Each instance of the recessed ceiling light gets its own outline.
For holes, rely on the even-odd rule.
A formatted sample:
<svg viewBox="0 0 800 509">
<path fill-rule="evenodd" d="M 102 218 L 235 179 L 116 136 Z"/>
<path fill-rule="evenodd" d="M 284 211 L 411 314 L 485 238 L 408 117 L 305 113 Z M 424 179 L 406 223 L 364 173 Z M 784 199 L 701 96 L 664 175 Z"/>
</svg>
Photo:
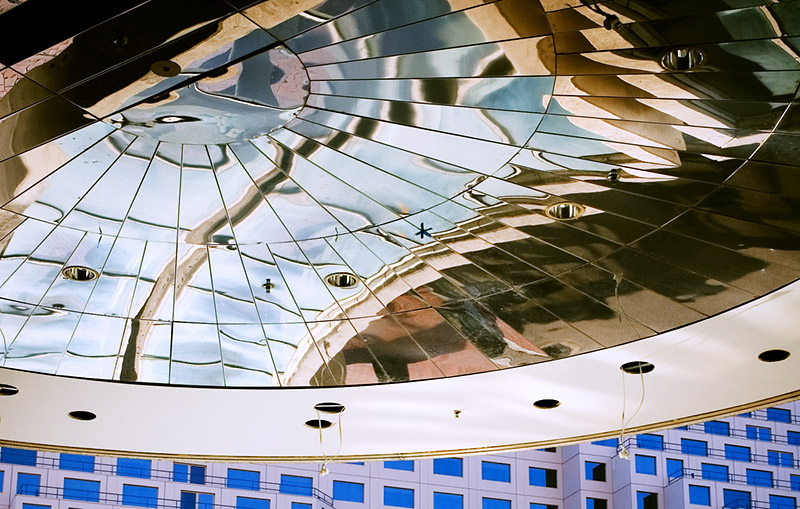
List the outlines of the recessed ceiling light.
<svg viewBox="0 0 800 509">
<path fill-rule="evenodd" d="M 704 53 L 698 49 L 685 47 L 683 48 L 675 48 L 665 53 L 661 58 L 660 63 L 663 68 L 670 71 L 684 71 L 694 69 L 703 64 L 705 57 Z"/>
<path fill-rule="evenodd" d="M 333 425 L 332 422 L 324 419 L 313 419 L 305 422 L 305 426 L 309 427 L 313 429 L 325 429 L 329 428 Z"/>
<path fill-rule="evenodd" d="M 548 217 L 558 220 L 573 220 L 579 218 L 584 213 L 585 209 L 583 205 L 573 202 L 561 202 L 548 206 L 545 211 L 545 212 Z"/>
<path fill-rule="evenodd" d="M 626 373 L 631 374 L 644 374 L 652 372 L 655 368 L 654 364 L 644 361 L 632 361 L 624 364 L 620 366 L 620 369 Z"/>
<path fill-rule="evenodd" d="M 9 384 L 0 384 L 0 396 L 10 396 L 15 395 L 19 392 L 18 388 Z"/>
<path fill-rule="evenodd" d="M 99 276 L 98 272 L 88 267 L 82 266 L 67 266 L 61 272 L 62 276 L 68 279 L 76 281 L 90 281 L 98 278 Z"/>
<path fill-rule="evenodd" d="M 542 399 L 532 403 L 536 408 L 545 409 L 551 409 L 560 406 L 561 402 L 557 400 L 553 399 Z"/>
<path fill-rule="evenodd" d="M 322 413 L 335 414 L 341 413 L 345 410 L 345 406 L 339 403 L 331 402 L 322 402 L 324 403 L 319 403 L 314 406 L 314 409 Z"/>
<path fill-rule="evenodd" d="M 175 115 L 169 115 L 156 118 L 155 121 L 156 123 L 167 124 L 181 123 L 190 122 L 195 122 L 201 120 L 195 117 Z"/>
<path fill-rule="evenodd" d="M 178 75 L 181 71 L 180 65 L 173 61 L 157 61 L 151 65 L 151 71 L 156 74 L 163 77 L 173 77 Z"/>
<path fill-rule="evenodd" d="M 356 287 L 358 284 L 358 279 L 351 273 L 342 272 L 338 272 L 326 276 L 325 280 L 327 284 L 334 287 L 347 289 Z"/>
<path fill-rule="evenodd" d="M 82 421 L 88 421 L 93 420 L 97 417 L 94 413 L 87 411 L 80 410 L 76 411 L 69 412 L 68 416 L 74 419 Z"/>
<path fill-rule="evenodd" d="M 790 356 L 790 352 L 780 349 L 773 349 L 762 352 L 758 355 L 758 359 L 764 362 L 778 362 L 782 361 L 786 359 Z"/>
</svg>

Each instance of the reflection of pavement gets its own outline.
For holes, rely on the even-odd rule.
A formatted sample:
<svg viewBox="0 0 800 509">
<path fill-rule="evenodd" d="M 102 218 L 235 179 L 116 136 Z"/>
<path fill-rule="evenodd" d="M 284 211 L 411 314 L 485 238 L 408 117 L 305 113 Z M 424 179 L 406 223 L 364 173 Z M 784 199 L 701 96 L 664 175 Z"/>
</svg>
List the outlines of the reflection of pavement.
<svg viewBox="0 0 800 509">
<path fill-rule="evenodd" d="M 369 325 L 345 344 L 341 351 L 329 361 L 330 371 L 320 368 L 311 381 L 311 385 L 329 385 L 414 380 L 487 371 L 498 368 L 495 364 L 513 364 L 525 364 L 536 361 L 536 357 L 547 355 L 503 321 L 485 310 L 472 305 L 473 314 L 467 315 L 472 323 L 458 323 L 458 331 L 435 309 L 418 309 L 423 303 L 415 295 L 405 294 L 387 304 L 386 309 L 391 314 L 368 320 Z M 417 287 L 416 292 L 430 304 L 437 306 L 443 305 L 445 300 L 436 295 L 427 287 Z M 491 334 L 481 334 L 476 329 L 491 330 Z"/>
</svg>

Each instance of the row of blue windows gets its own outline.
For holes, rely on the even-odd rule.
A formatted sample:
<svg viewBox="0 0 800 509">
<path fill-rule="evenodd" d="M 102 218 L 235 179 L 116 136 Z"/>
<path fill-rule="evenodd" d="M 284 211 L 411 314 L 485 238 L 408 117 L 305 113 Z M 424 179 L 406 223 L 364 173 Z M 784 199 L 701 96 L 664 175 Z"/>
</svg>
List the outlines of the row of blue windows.
<svg viewBox="0 0 800 509">
<path fill-rule="evenodd" d="M 729 490 L 725 489 L 723 492 L 723 502 L 724 507 L 733 509 L 744 508 L 748 509 L 753 507 L 750 492 L 735 490 Z M 688 490 L 690 504 L 702 506 L 711 506 L 711 492 L 710 488 L 705 486 L 689 485 Z M 769 495 L 769 509 L 796 509 L 796 499 L 792 497 L 781 496 L 777 495 Z"/>
<path fill-rule="evenodd" d="M 708 443 L 704 441 L 682 438 L 680 445 L 680 452 L 687 455 L 708 456 Z M 751 448 L 744 446 L 740 446 L 729 444 L 724 444 L 724 455 L 726 459 L 748 462 L 752 462 Z M 794 467 L 794 458 L 791 452 L 769 450 L 767 456 L 768 464 L 779 466 Z M 663 437 L 656 435 L 637 435 L 637 447 L 641 449 L 664 450 L 664 446 Z"/>
</svg>

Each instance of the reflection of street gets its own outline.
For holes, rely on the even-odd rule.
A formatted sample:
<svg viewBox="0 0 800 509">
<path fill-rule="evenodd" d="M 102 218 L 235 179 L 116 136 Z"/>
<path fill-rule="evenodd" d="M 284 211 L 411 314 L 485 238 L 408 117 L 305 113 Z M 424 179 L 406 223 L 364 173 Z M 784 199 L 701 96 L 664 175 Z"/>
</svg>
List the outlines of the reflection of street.
<svg viewBox="0 0 800 509">
<path fill-rule="evenodd" d="M 348 341 L 337 355 L 328 361 L 329 370 L 321 367 L 311 381 L 311 385 L 334 385 L 416 380 L 486 371 L 505 365 L 519 365 L 534 362 L 536 357 L 547 355 L 508 325 L 485 309 L 472 305 L 472 313 L 464 316 L 463 322 L 452 325 L 435 309 L 420 309 L 422 296 L 428 304 L 437 307 L 447 302 L 427 287 L 417 287 L 415 295 L 403 294 L 387 304 L 382 316 L 372 319 L 355 319 L 359 333 Z"/>
</svg>

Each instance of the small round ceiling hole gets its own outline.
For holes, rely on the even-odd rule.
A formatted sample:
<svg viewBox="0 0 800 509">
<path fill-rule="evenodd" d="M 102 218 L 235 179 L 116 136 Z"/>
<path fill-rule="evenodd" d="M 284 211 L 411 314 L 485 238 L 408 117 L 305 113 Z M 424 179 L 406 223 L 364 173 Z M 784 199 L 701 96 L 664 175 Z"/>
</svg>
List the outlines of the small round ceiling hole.
<svg viewBox="0 0 800 509">
<path fill-rule="evenodd" d="M 64 278 L 76 281 L 90 281 L 98 278 L 99 276 L 98 272 L 88 267 L 82 266 L 67 266 L 61 272 Z"/>
<path fill-rule="evenodd" d="M 339 414 L 345 410 L 345 406 L 339 403 L 331 402 L 322 402 L 324 403 L 319 403 L 314 406 L 314 409 L 320 412 L 330 414 Z"/>
<path fill-rule="evenodd" d="M 305 426 L 314 429 L 325 429 L 330 428 L 333 424 L 332 422 L 324 419 L 312 419 L 305 422 Z"/>
<path fill-rule="evenodd" d="M 0 383 L 0 396 L 11 396 L 15 395 L 19 393 L 19 389 L 12 385 L 8 384 Z"/>
<path fill-rule="evenodd" d="M 545 211 L 546 215 L 551 218 L 558 220 L 573 220 L 579 218 L 584 213 L 585 209 L 584 205 L 572 202 L 561 202 L 548 206 Z"/>
<path fill-rule="evenodd" d="M 702 65 L 705 59 L 704 53 L 698 49 L 685 47 L 683 48 L 676 48 L 669 51 L 664 54 L 661 59 L 661 66 L 665 69 L 671 71 L 685 71 L 694 69 Z"/>
<path fill-rule="evenodd" d="M 164 77 L 173 77 L 178 75 L 181 71 L 180 65 L 175 62 L 171 61 L 157 61 L 151 65 L 151 71 L 157 75 Z"/>
<path fill-rule="evenodd" d="M 790 352 L 780 349 L 771 349 L 763 352 L 758 355 L 758 359 L 764 362 L 779 362 L 785 360 L 790 356 Z"/>
<path fill-rule="evenodd" d="M 630 374 L 644 374 L 652 372 L 655 368 L 654 364 L 644 361 L 632 361 L 624 364 L 619 367 L 624 372 Z"/>
<path fill-rule="evenodd" d="M 553 399 L 542 399 L 532 403 L 536 408 L 545 409 L 552 409 L 560 406 L 561 402 L 557 400 Z"/>
<path fill-rule="evenodd" d="M 344 272 L 338 272 L 326 276 L 325 280 L 327 284 L 334 287 L 347 289 L 356 287 L 358 283 L 358 280 L 353 274 Z"/>
<path fill-rule="evenodd" d="M 80 410 L 76 411 L 69 412 L 68 416 L 74 419 L 82 421 L 89 421 L 93 420 L 97 417 L 94 413 L 87 411 Z"/>
</svg>

